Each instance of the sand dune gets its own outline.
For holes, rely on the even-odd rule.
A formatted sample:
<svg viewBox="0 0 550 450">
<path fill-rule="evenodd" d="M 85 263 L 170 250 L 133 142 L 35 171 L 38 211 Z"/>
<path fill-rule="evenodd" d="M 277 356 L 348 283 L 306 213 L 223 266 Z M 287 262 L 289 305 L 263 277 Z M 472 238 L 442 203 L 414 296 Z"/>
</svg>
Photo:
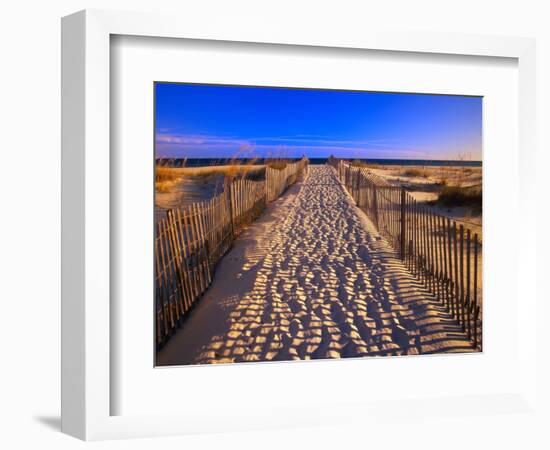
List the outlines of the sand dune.
<svg viewBox="0 0 550 450">
<path fill-rule="evenodd" d="M 471 346 L 457 324 L 433 298 L 406 270 L 389 246 L 378 234 L 369 220 L 355 205 L 329 166 L 311 166 L 305 180 L 291 187 L 285 195 L 268 207 L 266 213 L 239 237 L 233 248 L 219 265 L 212 285 L 177 333 L 157 355 L 157 365 L 172 365 L 250 361 L 269 361 L 391 355 L 408 355 L 439 352 L 472 351 Z"/>
</svg>

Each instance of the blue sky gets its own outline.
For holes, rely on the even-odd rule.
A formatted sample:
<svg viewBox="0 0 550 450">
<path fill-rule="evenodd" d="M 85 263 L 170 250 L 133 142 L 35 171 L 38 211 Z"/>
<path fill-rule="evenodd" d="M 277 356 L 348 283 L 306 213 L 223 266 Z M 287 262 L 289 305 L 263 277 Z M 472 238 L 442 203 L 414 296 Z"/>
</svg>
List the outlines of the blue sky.
<svg viewBox="0 0 550 450">
<path fill-rule="evenodd" d="M 156 157 L 204 158 L 253 157 L 327 157 L 332 154 L 344 158 L 447 159 L 465 159 L 481 160 L 482 136 L 482 98 L 478 97 L 431 95 L 258 87 L 156 83 Z"/>
</svg>

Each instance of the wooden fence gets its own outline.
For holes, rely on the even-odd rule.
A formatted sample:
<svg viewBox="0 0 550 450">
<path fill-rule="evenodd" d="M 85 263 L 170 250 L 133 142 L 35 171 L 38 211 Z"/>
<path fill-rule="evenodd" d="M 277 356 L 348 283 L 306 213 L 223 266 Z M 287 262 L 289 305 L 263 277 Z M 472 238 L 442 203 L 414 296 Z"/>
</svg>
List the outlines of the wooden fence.
<svg viewBox="0 0 550 450">
<path fill-rule="evenodd" d="M 236 237 L 261 214 L 267 203 L 276 199 L 308 168 L 308 162 L 305 158 L 295 163 L 289 164 L 282 170 L 267 168 L 265 180 L 259 181 L 241 179 L 226 183 L 223 192 L 210 200 L 194 203 L 184 208 L 168 210 L 166 217 L 157 221 L 155 237 L 156 341 L 158 347 L 164 345 L 181 323 L 186 314 L 211 284 L 215 267 L 231 246 Z"/>
<path fill-rule="evenodd" d="M 359 207 L 365 211 L 379 232 L 396 249 L 408 268 L 447 309 L 459 323 L 472 342 L 473 347 L 481 350 L 482 340 L 481 294 L 482 276 L 482 248 L 480 237 L 452 219 L 437 214 L 419 203 L 402 187 L 391 185 L 365 168 L 351 166 L 343 161 L 332 158 L 327 162 L 336 169 L 339 178 Z"/>
<path fill-rule="evenodd" d="M 286 167 L 281 170 L 274 169 L 269 167 L 266 168 L 266 197 L 268 201 L 272 201 L 276 199 L 284 192 L 287 187 L 295 182 L 297 174 L 299 171 L 299 167 L 297 171 L 296 165 L 301 163 L 297 163 L 295 164 L 287 164 Z"/>
</svg>

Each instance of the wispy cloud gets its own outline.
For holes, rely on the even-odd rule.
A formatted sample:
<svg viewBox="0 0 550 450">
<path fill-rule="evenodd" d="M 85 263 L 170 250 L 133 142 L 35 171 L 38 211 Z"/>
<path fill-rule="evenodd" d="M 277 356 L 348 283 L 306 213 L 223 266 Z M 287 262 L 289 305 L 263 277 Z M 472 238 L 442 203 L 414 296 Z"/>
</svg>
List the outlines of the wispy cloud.
<svg viewBox="0 0 550 450">
<path fill-rule="evenodd" d="M 192 145 L 196 146 L 221 147 L 236 147 L 244 145 L 259 147 L 272 146 L 315 147 L 322 147 L 338 149 L 367 148 L 371 148 L 376 147 L 388 150 L 395 149 L 403 149 L 405 146 L 396 139 L 363 139 L 359 140 L 337 139 L 324 136 L 303 135 L 287 136 L 260 136 L 243 138 L 231 136 L 197 135 L 182 134 L 175 132 L 171 132 L 166 129 L 162 129 L 157 133 L 156 140 L 157 145 L 169 144 L 174 147 L 179 145 L 183 149 L 188 146 Z"/>
<path fill-rule="evenodd" d="M 312 135 L 274 136 L 262 136 L 246 137 L 199 134 L 186 134 L 165 128 L 158 130 L 156 137 L 156 156 L 161 157 L 186 157 L 190 158 L 217 157 L 229 158 L 234 157 L 299 157 L 303 155 L 314 157 L 327 157 L 331 154 L 346 158 L 409 159 L 458 159 L 465 156 L 472 159 L 481 159 L 481 150 L 476 144 L 454 141 L 444 146 L 435 145 L 429 142 L 425 147 L 415 146 L 396 138 L 348 139 L 335 137 Z"/>
<path fill-rule="evenodd" d="M 425 149 L 409 148 L 401 143 L 396 139 L 386 138 L 354 140 L 307 135 L 285 136 L 268 136 L 245 138 L 231 136 L 199 135 L 176 133 L 164 129 L 156 135 L 156 146 L 157 156 L 182 157 L 242 157 L 283 155 L 296 157 L 306 154 L 312 154 L 318 156 L 327 156 L 331 154 L 337 154 L 343 157 L 354 158 L 422 158 L 426 153 Z"/>
<path fill-rule="evenodd" d="M 191 145 L 214 144 L 237 144 L 246 142 L 246 140 L 228 137 L 224 137 L 207 135 L 196 135 L 176 134 L 168 132 L 162 132 L 156 134 L 156 142 L 162 144 L 162 143 L 173 144 Z"/>
</svg>

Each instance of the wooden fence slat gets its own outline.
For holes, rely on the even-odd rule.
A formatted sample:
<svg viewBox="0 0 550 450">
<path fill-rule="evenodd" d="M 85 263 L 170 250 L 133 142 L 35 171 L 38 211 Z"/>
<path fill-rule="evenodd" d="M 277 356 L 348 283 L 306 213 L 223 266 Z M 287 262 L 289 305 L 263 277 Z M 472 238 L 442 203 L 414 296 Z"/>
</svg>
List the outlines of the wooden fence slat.
<svg viewBox="0 0 550 450">
<path fill-rule="evenodd" d="M 196 295 L 194 284 L 189 264 L 188 254 L 189 246 L 184 230 L 186 225 L 185 224 L 183 212 L 179 210 L 175 210 L 176 224 L 177 231 L 181 240 L 181 245 L 180 249 L 182 254 L 183 260 L 182 269 L 184 272 L 184 278 L 186 282 L 186 288 L 188 299 L 186 307 L 186 311 L 190 309 L 193 303 L 193 300 Z"/>
<path fill-rule="evenodd" d="M 436 215 L 436 225 L 438 232 L 437 245 L 439 256 L 439 273 L 438 277 L 439 289 L 439 299 L 443 304 L 445 301 L 445 290 L 444 286 L 445 274 L 445 269 L 443 255 L 443 251 L 445 247 L 445 244 L 443 240 L 445 236 L 441 220 L 442 219 L 440 215 Z"/>
<path fill-rule="evenodd" d="M 160 248 L 160 256 L 162 268 L 162 271 L 164 275 L 164 285 L 166 290 L 165 303 L 165 313 L 169 319 L 169 329 L 173 328 L 175 324 L 171 302 L 170 278 L 168 272 L 169 271 L 168 266 L 169 262 L 168 262 L 166 234 L 165 219 L 162 219 L 159 224 L 160 226 L 160 231 L 162 238 L 162 244 Z"/>
<path fill-rule="evenodd" d="M 177 312 L 176 316 L 177 316 L 178 321 L 185 311 L 184 302 L 185 293 L 184 295 L 185 286 L 184 288 L 183 270 L 181 266 L 182 262 L 179 243 L 173 215 L 173 211 L 167 211 L 168 231 L 170 238 L 171 252 L 173 256 L 179 293 L 178 297 Z"/>
<path fill-rule="evenodd" d="M 187 209 L 182 210 L 183 224 L 183 228 L 186 238 L 187 256 L 189 259 L 189 272 L 194 292 L 193 298 L 196 299 L 201 293 L 201 288 L 197 273 L 198 263 L 198 259 L 195 247 L 195 241 L 191 221 L 191 211 Z"/>
<path fill-rule="evenodd" d="M 449 270 L 447 256 L 447 241 L 446 222 L 444 218 L 440 217 L 441 228 L 442 238 L 443 262 L 443 266 L 444 274 L 443 276 L 445 303 L 448 309 L 450 307 L 449 290 Z"/>
<path fill-rule="evenodd" d="M 197 263 L 196 268 L 196 272 L 200 288 L 200 294 L 205 291 L 206 286 L 204 274 L 204 263 L 202 247 L 201 243 L 202 241 L 200 233 L 198 227 L 198 214 L 196 208 L 196 202 L 190 205 L 191 212 L 190 216 L 191 230 L 192 235 L 193 233 L 194 250 L 193 250 L 196 255 L 196 259 Z"/>
<path fill-rule="evenodd" d="M 451 307 L 451 313 L 454 317 L 455 313 L 455 306 L 454 286 L 455 288 L 454 278 L 453 254 L 452 249 L 453 245 L 452 236 L 452 228 L 450 219 L 447 218 L 448 247 L 449 261 L 449 270 L 450 274 L 449 281 L 449 287 Z"/>
<path fill-rule="evenodd" d="M 464 228 L 461 223 L 459 227 L 460 239 L 460 248 L 459 252 L 460 252 L 459 256 L 460 266 L 460 293 L 461 317 L 462 327 L 464 331 L 465 327 L 465 301 L 464 290 L 465 292 L 464 285 Z"/>
<path fill-rule="evenodd" d="M 474 260 L 473 295 L 474 314 L 473 321 L 474 325 L 473 332 L 473 337 L 474 347 L 477 347 L 478 343 L 478 332 L 477 315 L 479 310 L 477 302 L 478 264 L 478 237 L 477 232 L 474 236 Z"/>
<path fill-rule="evenodd" d="M 466 247 L 467 251 L 466 256 L 466 294 L 465 301 L 468 314 L 467 325 L 467 331 L 469 339 L 471 339 L 472 331 L 472 325 L 471 321 L 472 311 L 470 298 L 470 288 L 471 284 L 470 271 L 470 264 L 471 248 L 470 250 L 471 242 L 471 233 L 468 228 L 466 236 Z"/>
<path fill-rule="evenodd" d="M 460 304 L 459 300 L 460 296 L 459 266 L 458 257 L 458 246 L 457 229 L 456 222 L 453 222 L 453 229 L 452 233 L 453 237 L 454 262 L 455 273 L 454 280 L 455 289 L 454 290 L 455 296 L 456 316 L 458 321 L 460 322 Z"/>
<path fill-rule="evenodd" d="M 162 265 L 160 261 L 160 245 L 162 245 L 162 239 L 160 231 L 160 223 L 156 223 L 156 245 L 157 249 L 155 253 L 156 281 L 156 299 L 157 303 L 156 307 L 157 311 L 157 343 L 163 342 L 165 333 L 168 328 L 165 322 L 164 305 L 164 299 L 165 295 L 163 277 L 164 279 L 164 274 Z"/>
</svg>

